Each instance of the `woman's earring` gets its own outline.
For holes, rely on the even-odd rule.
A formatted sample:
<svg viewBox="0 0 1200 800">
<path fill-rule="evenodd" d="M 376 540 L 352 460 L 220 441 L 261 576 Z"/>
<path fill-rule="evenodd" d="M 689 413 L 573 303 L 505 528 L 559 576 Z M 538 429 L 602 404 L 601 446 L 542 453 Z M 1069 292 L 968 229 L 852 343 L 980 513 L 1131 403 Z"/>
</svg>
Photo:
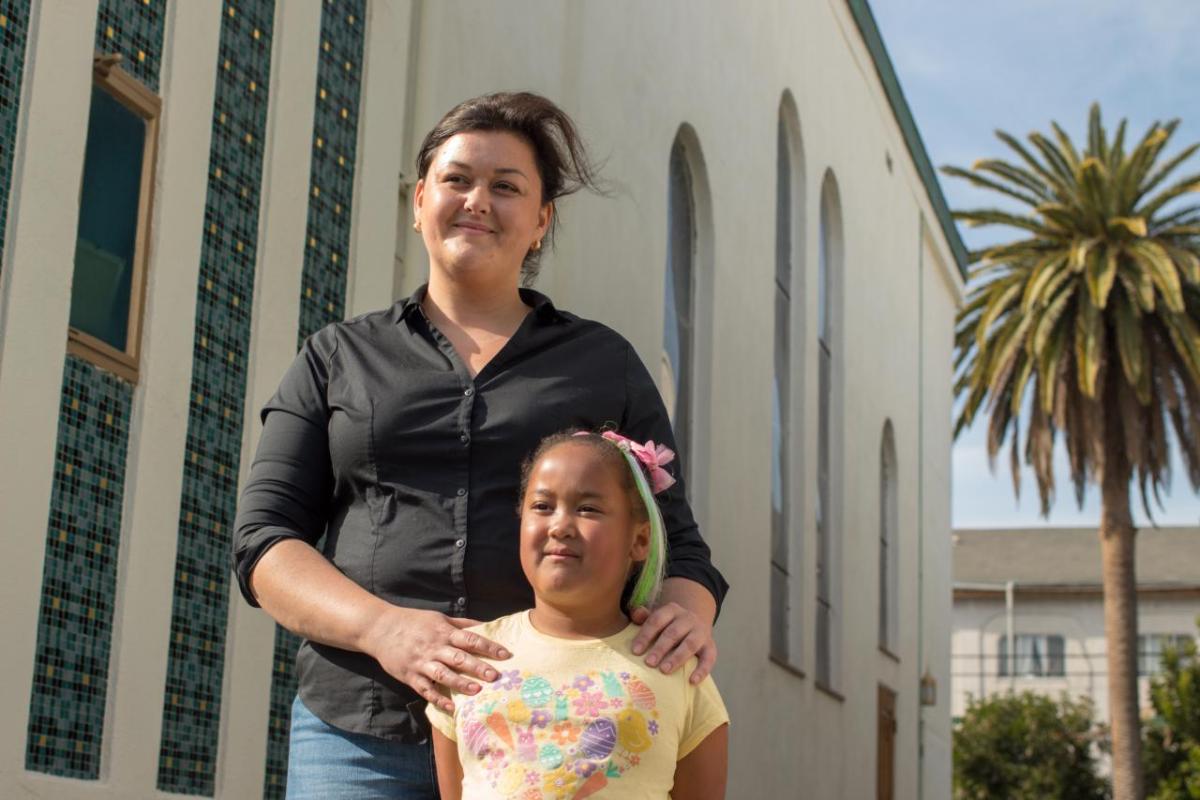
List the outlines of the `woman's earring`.
<svg viewBox="0 0 1200 800">
<path fill-rule="evenodd" d="M 535 241 L 531 247 L 531 250 L 535 251 L 539 251 L 542 246 L 542 242 L 539 238 L 539 240 Z"/>
<path fill-rule="evenodd" d="M 421 226 L 419 221 L 414 221 L 413 223 L 413 227 L 414 231 L 420 232 L 421 230 Z"/>
</svg>

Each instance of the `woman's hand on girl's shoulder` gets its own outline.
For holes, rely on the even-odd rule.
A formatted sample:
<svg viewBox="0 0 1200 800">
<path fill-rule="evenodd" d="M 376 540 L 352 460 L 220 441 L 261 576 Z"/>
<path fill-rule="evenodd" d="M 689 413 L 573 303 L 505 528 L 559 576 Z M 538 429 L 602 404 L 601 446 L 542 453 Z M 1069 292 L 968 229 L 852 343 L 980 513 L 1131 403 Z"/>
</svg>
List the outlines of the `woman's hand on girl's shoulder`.
<svg viewBox="0 0 1200 800">
<path fill-rule="evenodd" d="M 663 674 L 670 674 L 695 656 L 699 662 L 689 677 L 691 684 L 700 684 L 710 673 L 717 659 L 717 648 L 713 635 L 713 626 L 698 614 L 671 600 L 659 606 L 652 611 L 644 607 L 631 610 L 631 620 L 642 627 L 631 645 L 635 655 L 645 654 L 645 663 L 651 667 L 657 667 Z"/>
<path fill-rule="evenodd" d="M 480 624 L 476 620 L 448 617 L 438 612 L 390 606 L 374 621 L 364 639 L 361 650 L 376 659 L 387 673 L 408 685 L 425 699 L 448 713 L 453 713 L 454 706 L 444 689 L 470 695 L 478 693 L 482 688 L 475 679 L 492 683 L 498 676 L 498 671 L 479 657 L 502 661 L 512 656 L 505 648 L 473 631 L 463 629 Z"/>
</svg>

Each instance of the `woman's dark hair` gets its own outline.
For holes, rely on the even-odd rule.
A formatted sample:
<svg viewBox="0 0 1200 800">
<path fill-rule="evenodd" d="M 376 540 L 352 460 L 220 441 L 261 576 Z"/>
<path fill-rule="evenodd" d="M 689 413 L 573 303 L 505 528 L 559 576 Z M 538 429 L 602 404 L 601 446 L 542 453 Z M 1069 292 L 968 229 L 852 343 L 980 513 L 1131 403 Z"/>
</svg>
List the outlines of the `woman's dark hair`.
<svg viewBox="0 0 1200 800">
<path fill-rule="evenodd" d="M 469 99 L 452 108 L 425 137 L 418 152 L 416 162 L 418 178 L 425 178 L 435 152 L 446 141 L 457 134 L 472 131 L 506 131 L 521 137 L 532 146 L 542 186 L 542 204 L 548 203 L 586 187 L 600 194 L 604 194 L 578 131 L 569 116 L 549 99 L 530 92 L 500 92 Z M 529 251 L 524 258 L 521 271 L 524 285 L 531 285 L 536 278 L 543 249 Z M 544 243 L 552 247 L 559 215 L 554 213 Z"/>
</svg>

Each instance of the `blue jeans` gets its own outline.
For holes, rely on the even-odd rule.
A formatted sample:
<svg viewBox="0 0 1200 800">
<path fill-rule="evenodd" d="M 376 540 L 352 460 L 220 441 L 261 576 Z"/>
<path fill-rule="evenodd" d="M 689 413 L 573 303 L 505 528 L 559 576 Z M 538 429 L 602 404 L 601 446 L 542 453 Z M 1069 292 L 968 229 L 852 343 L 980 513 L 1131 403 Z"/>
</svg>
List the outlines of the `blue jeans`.
<svg viewBox="0 0 1200 800">
<path fill-rule="evenodd" d="M 411 745 L 342 730 L 329 725 L 318 718 L 296 697 L 292 710 L 286 799 L 294 800 L 439 800 L 432 750 L 430 743 Z"/>
</svg>

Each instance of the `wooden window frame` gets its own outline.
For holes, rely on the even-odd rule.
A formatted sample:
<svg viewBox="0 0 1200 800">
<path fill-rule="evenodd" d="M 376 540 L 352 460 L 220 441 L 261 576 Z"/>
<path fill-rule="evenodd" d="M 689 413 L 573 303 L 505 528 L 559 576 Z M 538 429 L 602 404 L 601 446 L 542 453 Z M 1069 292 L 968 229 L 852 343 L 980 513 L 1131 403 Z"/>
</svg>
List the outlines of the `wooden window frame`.
<svg viewBox="0 0 1200 800">
<path fill-rule="evenodd" d="M 145 122 L 145 131 L 130 290 L 130 298 L 125 350 L 121 350 L 92 335 L 72 327 L 68 327 L 67 352 L 115 374 L 134 385 L 138 382 L 150 242 L 158 135 L 162 103 L 161 98 L 120 66 L 122 56 L 113 54 L 97 54 L 93 63 L 93 86 L 104 91 Z"/>
</svg>

